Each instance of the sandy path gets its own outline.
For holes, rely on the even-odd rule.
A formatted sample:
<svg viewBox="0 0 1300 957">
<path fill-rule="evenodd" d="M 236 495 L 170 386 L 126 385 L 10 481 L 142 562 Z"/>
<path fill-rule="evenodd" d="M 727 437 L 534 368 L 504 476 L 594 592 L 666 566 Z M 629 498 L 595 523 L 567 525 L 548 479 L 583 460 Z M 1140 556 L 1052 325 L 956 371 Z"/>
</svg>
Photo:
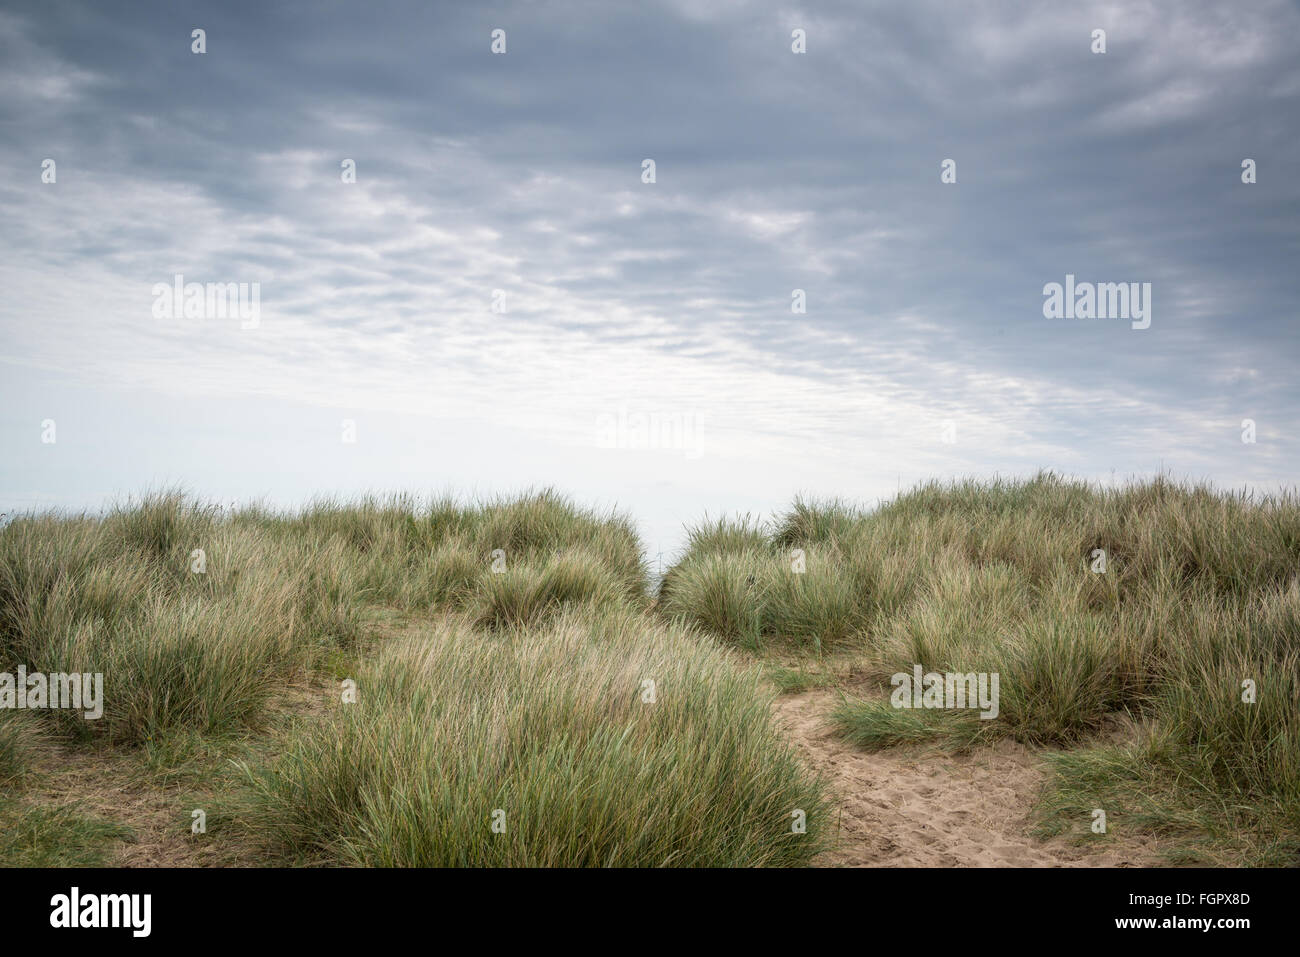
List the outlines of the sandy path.
<svg viewBox="0 0 1300 957">
<path fill-rule="evenodd" d="M 1043 841 L 1029 836 L 1031 808 L 1044 776 L 1040 761 L 1024 747 L 1008 741 L 961 756 L 941 756 L 904 748 L 869 754 L 838 738 L 825 723 L 839 697 L 832 691 L 815 691 L 777 699 L 777 720 L 789 732 L 802 758 L 832 784 L 840 811 L 838 842 L 815 862 L 820 866 L 978 867 L 983 866 L 1146 866 L 1157 863 L 1153 842 L 1120 845 L 1112 840 L 1097 848 L 1071 846 L 1062 838 Z"/>
</svg>

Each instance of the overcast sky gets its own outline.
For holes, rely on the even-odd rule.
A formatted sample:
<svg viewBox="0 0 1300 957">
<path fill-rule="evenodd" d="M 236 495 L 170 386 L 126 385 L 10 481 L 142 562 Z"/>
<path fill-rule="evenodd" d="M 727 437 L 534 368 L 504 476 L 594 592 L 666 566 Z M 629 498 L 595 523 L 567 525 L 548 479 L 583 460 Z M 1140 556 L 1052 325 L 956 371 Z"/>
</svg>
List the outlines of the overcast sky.
<svg viewBox="0 0 1300 957">
<path fill-rule="evenodd" d="M 799 492 L 872 502 L 926 477 L 1028 475 L 1043 467 L 1106 482 L 1159 472 L 1263 489 L 1295 484 L 1299 459 L 1300 10 L 1285 2 L 780 4 L 742 2 L 445 4 L 437 3 L 4 3 L 0 15 L 0 509 L 98 508 L 118 496 L 178 483 L 203 496 L 298 505 L 319 494 L 406 489 L 484 495 L 552 484 L 587 504 L 621 506 L 639 520 L 651 555 L 679 544 L 681 524 L 718 512 L 772 513 Z M 1081 282 L 1151 283 L 1150 323 L 1044 317 L 1045 284 Z M 259 284 L 258 320 L 158 315 L 156 285 L 186 282 Z M 1257 183 L 1242 183 L 1242 160 L 1254 159 Z M 1254 419 L 1257 442 L 1243 443 L 1243 419 Z M 954 160 L 956 183 L 941 182 L 943 161 Z"/>
</svg>

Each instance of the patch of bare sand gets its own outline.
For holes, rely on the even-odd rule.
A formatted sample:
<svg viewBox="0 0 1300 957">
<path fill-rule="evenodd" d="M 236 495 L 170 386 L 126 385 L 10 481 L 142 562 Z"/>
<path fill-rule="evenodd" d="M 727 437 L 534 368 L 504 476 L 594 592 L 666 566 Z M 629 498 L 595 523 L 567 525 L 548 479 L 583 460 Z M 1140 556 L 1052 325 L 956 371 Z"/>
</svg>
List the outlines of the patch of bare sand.
<svg viewBox="0 0 1300 957">
<path fill-rule="evenodd" d="M 1010 741 L 962 755 L 937 755 L 910 748 L 866 753 L 834 734 L 826 720 L 839 698 L 834 691 L 815 691 L 778 698 L 776 710 L 779 723 L 789 733 L 801 757 L 831 784 L 839 810 L 836 844 L 813 862 L 818 866 L 983 867 L 987 866 L 1100 867 L 1150 866 L 1157 863 L 1155 843 L 1149 839 L 1119 844 L 1113 840 L 1094 848 L 1071 845 L 1062 837 L 1044 841 L 1030 836 L 1031 810 L 1046 773 L 1041 762 L 1027 748 Z"/>
</svg>

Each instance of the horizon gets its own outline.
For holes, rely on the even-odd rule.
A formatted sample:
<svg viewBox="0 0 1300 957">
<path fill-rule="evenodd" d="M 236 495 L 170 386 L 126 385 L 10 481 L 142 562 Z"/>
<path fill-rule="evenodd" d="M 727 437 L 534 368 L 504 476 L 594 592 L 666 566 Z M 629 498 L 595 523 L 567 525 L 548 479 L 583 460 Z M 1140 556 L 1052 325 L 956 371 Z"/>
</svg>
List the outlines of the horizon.
<svg viewBox="0 0 1300 957">
<path fill-rule="evenodd" d="M 943 480 L 925 479 L 870 502 L 839 497 L 812 497 L 799 494 L 769 513 L 731 511 L 701 514 L 680 527 L 679 538 L 670 551 L 655 544 L 645 535 L 643 518 L 621 506 L 592 504 L 555 486 L 531 487 L 476 496 L 447 491 L 421 491 L 414 489 L 372 490 L 345 496 L 319 495 L 297 503 L 276 504 L 266 497 L 225 502 L 199 496 L 182 486 L 157 487 L 124 494 L 93 508 L 62 506 L 15 512 L 0 512 L 0 528 L 20 518 L 48 516 L 102 520 L 117 510 L 129 510 L 152 498 L 179 495 L 187 502 L 215 509 L 224 516 L 250 511 L 264 511 L 276 517 L 292 519 L 320 507 L 408 506 L 417 515 L 440 503 L 449 502 L 463 509 L 507 504 L 523 498 L 553 494 L 583 512 L 625 519 L 633 525 L 649 573 L 657 580 L 669 566 L 684 558 L 692 530 L 723 520 L 751 521 L 770 534 L 797 503 L 819 507 L 842 506 L 866 516 L 891 506 L 902 499 L 932 487 L 947 489 L 973 482 L 987 489 L 1004 484 L 1023 484 L 1042 479 L 1082 484 L 1095 494 L 1117 493 L 1163 481 L 1187 489 L 1206 489 L 1217 496 L 1237 498 L 1256 507 L 1300 500 L 1300 484 L 1272 489 L 1222 487 L 1211 480 L 1178 477 L 1166 472 L 1101 481 L 1044 470 L 1032 476 L 955 477 Z"/>
</svg>

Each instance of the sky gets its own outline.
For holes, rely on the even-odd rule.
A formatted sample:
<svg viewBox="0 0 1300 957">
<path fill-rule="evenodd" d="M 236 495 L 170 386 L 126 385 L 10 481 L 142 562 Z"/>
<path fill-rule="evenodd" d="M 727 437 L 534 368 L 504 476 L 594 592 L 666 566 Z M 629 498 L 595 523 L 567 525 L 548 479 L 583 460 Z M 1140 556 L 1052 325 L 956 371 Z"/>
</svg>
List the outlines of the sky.
<svg viewBox="0 0 1300 957">
<path fill-rule="evenodd" d="M 297 507 L 317 497 L 398 491 L 486 498 L 550 485 L 587 505 L 632 515 L 652 557 L 680 546 L 684 527 L 709 515 L 778 513 L 798 495 L 875 503 L 926 479 L 1031 475 L 1043 468 L 1107 484 L 1163 473 L 1265 492 L 1295 485 L 1299 460 L 1300 6 L 1291 2 L 974 3 L 558 2 L 186 3 L 3 1 L 0 16 L 0 511 L 98 509 L 152 489 L 181 486 L 206 499 Z M 1149 288 L 1149 326 L 1123 318 L 1048 318 L 1045 288 L 1068 279 Z M 242 283 L 259 294 L 253 319 L 167 306 L 177 276 L 206 290 Z"/>
</svg>

